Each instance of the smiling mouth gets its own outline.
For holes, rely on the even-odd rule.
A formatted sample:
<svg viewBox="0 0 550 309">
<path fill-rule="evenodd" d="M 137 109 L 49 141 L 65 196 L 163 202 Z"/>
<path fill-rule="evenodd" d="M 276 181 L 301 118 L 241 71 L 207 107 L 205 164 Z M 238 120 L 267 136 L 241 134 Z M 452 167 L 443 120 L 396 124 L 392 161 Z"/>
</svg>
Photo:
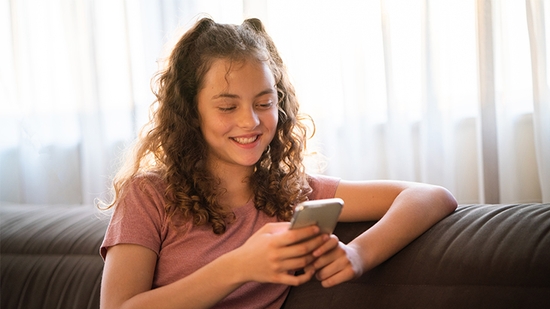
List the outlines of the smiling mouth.
<svg viewBox="0 0 550 309">
<path fill-rule="evenodd" d="M 257 135 L 253 137 L 245 137 L 247 138 L 241 137 L 237 137 L 231 138 L 231 139 L 240 144 L 247 145 L 245 144 L 250 144 L 256 141 L 259 137 L 259 135 Z"/>
</svg>

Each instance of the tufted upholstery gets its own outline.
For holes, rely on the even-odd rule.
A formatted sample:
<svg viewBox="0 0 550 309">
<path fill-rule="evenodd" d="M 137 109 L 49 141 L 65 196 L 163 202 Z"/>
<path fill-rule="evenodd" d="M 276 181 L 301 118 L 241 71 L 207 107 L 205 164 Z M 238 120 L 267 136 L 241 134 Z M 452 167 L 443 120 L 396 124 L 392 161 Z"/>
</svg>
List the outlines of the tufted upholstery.
<svg viewBox="0 0 550 309">
<path fill-rule="evenodd" d="M 292 288 L 283 308 L 289 309 L 328 308 L 550 308 L 550 204 L 523 204 L 519 205 L 461 205 L 457 211 L 434 226 L 423 235 L 386 262 L 356 280 L 325 290 L 314 280 L 301 286 Z M 82 309 L 99 307 L 99 290 L 103 261 L 97 253 L 109 219 L 90 206 L 50 206 L 0 205 L 0 237 L 1 297 L 0 308 L 12 309 L 19 308 L 29 309 L 42 308 Z M 371 226 L 373 222 L 340 223 L 335 232 L 343 242 L 347 242 Z"/>
<path fill-rule="evenodd" d="M 13 309 L 54 308 L 67 309 L 72 308 L 76 309 L 99 308 L 99 292 L 103 262 L 99 254 L 99 248 L 109 220 L 91 206 L 54 206 L 1 205 L 0 212 L 1 253 L 0 257 L 1 277 L 1 299 L 0 308 Z"/>
<path fill-rule="evenodd" d="M 285 309 L 298 308 L 302 309 L 315 308 L 320 304 L 327 308 L 550 308 L 550 204 L 524 204 L 520 205 L 461 205 L 456 212 L 441 221 L 404 249 L 387 261 L 358 279 L 327 290 L 320 290 L 318 281 L 291 289 Z M 335 232 L 346 243 L 373 223 L 340 224 Z M 306 299 L 315 299 L 315 305 L 310 305 Z"/>
</svg>

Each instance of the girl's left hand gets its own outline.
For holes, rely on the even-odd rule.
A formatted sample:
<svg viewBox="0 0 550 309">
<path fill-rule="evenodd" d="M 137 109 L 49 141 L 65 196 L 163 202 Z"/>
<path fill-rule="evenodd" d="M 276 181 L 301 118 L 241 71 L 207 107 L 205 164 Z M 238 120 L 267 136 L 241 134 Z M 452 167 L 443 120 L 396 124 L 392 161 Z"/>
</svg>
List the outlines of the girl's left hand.
<svg viewBox="0 0 550 309">
<path fill-rule="evenodd" d="M 305 270 L 310 270 L 312 267 L 316 272 L 316 278 L 321 282 L 323 287 L 330 287 L 338 284 L 361 276 L 363 272 L 363 262 L 359 253 L 359 249 L 352 245 L 348 245 L 344 244 L 338 240 L 337 236 L 331 234 L 331 238 L 325 244 L 314 251 L 313 255 L 318 257 L 315 261 L 306 267 Z"/>
</svg>

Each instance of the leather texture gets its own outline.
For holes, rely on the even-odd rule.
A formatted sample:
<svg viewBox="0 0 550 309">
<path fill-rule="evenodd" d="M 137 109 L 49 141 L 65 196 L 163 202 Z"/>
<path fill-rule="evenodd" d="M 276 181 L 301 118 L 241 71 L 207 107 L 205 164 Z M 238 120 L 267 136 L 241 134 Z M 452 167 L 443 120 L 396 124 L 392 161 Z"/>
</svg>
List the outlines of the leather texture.
<svg viewBox="0 0 550 309">
<path fill-rule="evenodd" d="M 68 309 L 72 308 L 77 309 L 99 308 L 99 293 L 103 261 L 99 254 L 99 248 L 109 220 L 92 206 L 54 206 L 2 205 L 0 209 L 0 217 L 1 253 L 0 257 L 1 279 L 1 297 L 0 308 L 13 309 L 47 309 L 51 308 Z"/>
<path fill-rule="evenodd" d="M 523 204 L 519 205 L 462 205 L 452 214 L 439 222 L 413 242 L 384 263 L 366 273 L 360 278 L 329 289 L 323 289 L 317 281 L 311 281 L 304 285 L 292 288 L 284 307 L 305 309 L 312 308 L 334 308 L 550 308 L 550 204 Z M 374 223 L 340 223 L 335 232 L 343 242 L 348 242 Z"/>
<path fill-rule="evenodd" d="M 442 220 L 390 259 L 357 279 L 329 289 L 322 288 L 318 282 L 313 280 L 301 286 L 292 288 L 283 308 L 289 309 L 328 308 L 550 308 L 550 208 L 550 204 L 521 204 L 517 205 L 460 205 L 456 212 Z M 109 218 L 91 206 L 58 206 L 0 205 L 0 239 L 1 297 L 0 308 L 49 309 L 76 309 L 99 308 L 99 292 L 103 262 L 98 252 Z M 335 231 L 341 241 L 348 242 L 370 227 L 374 222 L 339 223 Z"/>
</svg>

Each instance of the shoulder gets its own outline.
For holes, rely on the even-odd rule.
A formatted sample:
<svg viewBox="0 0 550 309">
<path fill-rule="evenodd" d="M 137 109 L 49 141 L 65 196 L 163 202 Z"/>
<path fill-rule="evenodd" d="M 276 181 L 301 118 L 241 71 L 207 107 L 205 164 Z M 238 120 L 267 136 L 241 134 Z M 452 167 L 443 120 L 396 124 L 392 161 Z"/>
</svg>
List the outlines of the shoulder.
<svg viewBox="0 0 550 309">
<path fill-rule="evenodd" d="M 159 254 L 163 235 L 166 235 L 168 218 L 165 209 L 164 191 L 166 186 L 165 183 L 159 175 L 148 173 L 135 176 L 126 183 L 122 194 L 116 203 L 113 211 L 111 217 L 100 252 L 104 258 L 108 248 L 120 244 L 136 244 L 147 248 Z"/>
<path fill-rule="evenodd" d="M 307 174 L 307 180 L 312 190 L 308 197 L 311 200 L 330 198 L 335 197 L 336 191 L 338 187 L 340 182 L 340 178 L 330 176 L 315 174 Z"/>
<path fill-rule="evenodd" d="M 159 173 L 151 172 L 148 172 L 137 175 L 129 180 L 125 189 L 125 194 L 141 195 L 145 194 L 151 196 L 159 195 L 163 196 L 167 186 L 166 182 L 162 179 Z"/>
<path fill-rule="evenodd" d="M 115 209 L 121 210 L 130 207 L 134 212 L 138 209 L 144 209 L 155 210 L 162 213 L 164 211 L 165 199 L 165 193 L 167 185 L 165 181 L 161 177 L 159 173 L 147 172 L 135 176 L 124 185 L 121 195 L 115 205 Z"/>
</svg>

